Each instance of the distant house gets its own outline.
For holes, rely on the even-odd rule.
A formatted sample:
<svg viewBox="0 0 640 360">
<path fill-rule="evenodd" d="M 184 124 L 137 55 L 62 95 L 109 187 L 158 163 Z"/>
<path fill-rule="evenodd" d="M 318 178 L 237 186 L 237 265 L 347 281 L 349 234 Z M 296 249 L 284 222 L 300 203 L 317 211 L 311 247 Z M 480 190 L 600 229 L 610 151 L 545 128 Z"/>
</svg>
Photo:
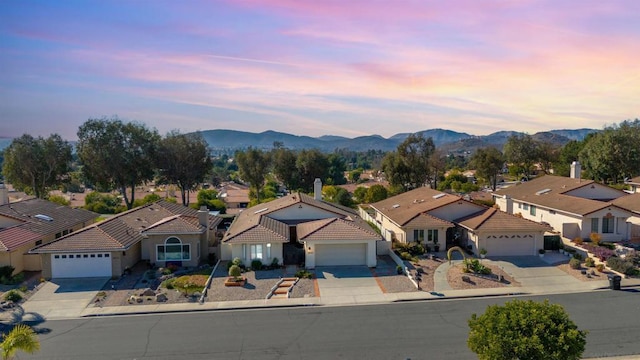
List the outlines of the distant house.
<svg viewBox="0 0 640 360">
<path fill-rule="evenodd" d="M 388 243 L 395 241 L 403 243 L 419 242 L 434 249 L 437 244 L 442 251 L 454 245 L 460 245 L 478 253 L 483 247 L 493 256 L 517 256 L 537 254 L 537 250 L 543 246 L 544 234 L 549 228 L 543 225 L 499 212 L 494 209 L 467 201 L 460 197 L 425 187 L 421 187 L 370 205 L 368 215 L 379 227 Z"/>
<path fill-rule="evenodd" d="M 250 201 L 249 196 L 249 187 L 242 185 L 229 183 L 221 187 L 219 196 L 226 205 L 226 213 L 235 215 L 239 213 L 248 207 Z"/>
<path fill-rule="evenodd" d="M 376 243 L 382 238 L 351 209 L 321 200 L 321 183 L 317 179 L 314 188 L 314 197 L 301 193 L 296 193 L 246 209 L 239 214 L 229 228 L 222 241 L 221 256 L 223 260 L 241 259 L 246 266 L 253 260 L 260 260 L 264 265 L 275 261 L 289 265 L 297 265 L 304 264 L 306 268 L 329 265 L 365 265 L 371 267 L 376 267 Z"/>
<path fill-rule="evenodd" d="M 25 271 L 39 271 L 43 269 L 39 256 L 28 254 L 29 249 L 39 245 L 48 243 L 67 234 L 93 223 L 99 214 L 81 209 L 75 209 L 44 200 L 35 198 L 27 199 L 15 202 L 9 202 L 7 190 L 4 184 L 0 184 L 0 266 L 11 266 L 15 268 L 14 273 Z"/>
<path fill-rule="evenodd" d="M 196 266 L 208 257 L 210 244 L 215 243 L 215 230 L 221 219 L 211 215 L 206 209 L 196 210 L 177 204 L 161 201 L 157 201 L 125 212 L 62 237 L 53 242 L 35 247 L 29 253 L 41 255 L 43 266 L 43 277 L 48 278 L 118 277 L 141 260 L 147 260 L 151 265 L 164 266 L 171 264 L 182 266 Z"/>
<path fill-rule="evenodd" d="M 636 193 L 640 193 L 640 176 L 636 177 L 635 177 L 626 181 L 625 180 L 625 184 L 629 185 L 631 189 L 631 192 Z"/>
<path fill-rule="evenodd" d="M 579 238 L 589 238 L 591 233 L 599 233 L 605 241 L 618 241 L 628 239 L 631 235 L 632 226 L 626 221 L 635 215 L 623 198 L 629 196 L 624 192 L 590 180 L 580 179 L 579 164 L 573 163 L 578 166 L 577 172 L 572 169 L 573 177 L 565 177 L 549 175 L 543 176 L 530 181 L 499 190 L 494 193 L 494 199 L 501 210 L 510 214 L 516 214 L 533 221 L 547 223 L 564 237 L 570 239 Z M 629 202 L 633 203 L 632 198 L 628 198 Z"/>
</svg>

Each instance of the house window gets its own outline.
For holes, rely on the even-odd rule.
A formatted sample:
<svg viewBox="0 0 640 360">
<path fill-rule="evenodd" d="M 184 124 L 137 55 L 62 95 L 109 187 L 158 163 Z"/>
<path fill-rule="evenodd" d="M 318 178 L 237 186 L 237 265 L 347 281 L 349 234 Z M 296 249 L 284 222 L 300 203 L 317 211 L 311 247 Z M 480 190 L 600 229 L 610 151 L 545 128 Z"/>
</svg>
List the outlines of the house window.
<svg viewBox="0 0 640 360">
<path fill-rule="evenodd" d="M 267 243 L 266 248 L 267 253 L 266 255 L 267 259 L 270 259 L 271 257 L 271 243 Z"/>
<path fill-rule="evenodd" d="M 424 240 L 424 230 L 414 230 L 414 241 L 419 242 L 423 242 Z"/>
<path fill-rule="evenodd" d="M 438 230 L 434 229 L 430 229 L 429 231 L 428 229 L 428 241 L 433 242 L 437 242 L 438 240 Z"/>
<path fill-rule="evenodd" d="M 602 233 L 613 233 L 614 231 L 614 222 L 615 218 L 613 217 L 603 217 L 602 228 Z"/>
<path fill-rule="evenodd" d="M 522 204 L 520 203 L 518 203 L 518 208 L 521 209 L 522 208 Z"/>
<path fill-rule="evenodd" d="M 524 210 L 528 210 L 529 206 L 528 204 L 523 204 L 523 208 Z"/>
<path fill-rule="evenodd" d="M 263 245 L 261 244 L 251 244 L 250 247 L 250 259 L 252 260 L 257 259 L 262 260 L 263 258 Z"/>
<path fill-rule="evenodd" d="M 175 237 L 166 239 L 164 245 L 157 245 L 157 251 L 156 253 L 157 261 L 187 261 L 191 260 L 190 253 L 190 244 L 182 244 L 181 240 Z"/>
<path fill-rule="evenodd" d="M 532 205 L 531 204 L 529 211 L 530 211 L 530 215 L 535 216 L 536 214 L 536 206 Z"/>
<path fill-rule="evenodd" d="M 592 218 L 591 221 L 591 233 L 597 233 L 599 232 L 598 225 L 599 219 L 597 218 Z"/>
</svg>

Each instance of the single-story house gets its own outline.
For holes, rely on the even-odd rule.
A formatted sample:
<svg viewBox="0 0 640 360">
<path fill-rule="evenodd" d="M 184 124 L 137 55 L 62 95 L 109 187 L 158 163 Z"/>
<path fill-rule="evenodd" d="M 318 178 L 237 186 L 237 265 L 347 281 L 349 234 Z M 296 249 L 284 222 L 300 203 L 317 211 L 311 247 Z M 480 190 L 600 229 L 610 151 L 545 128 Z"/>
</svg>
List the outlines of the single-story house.
<svg viewBox="0 0 640 360">
<path fill-rule="evenodd" d="M 631 211 L 632 215 L 626 220 L 629 225 L 629 240 L 635 242 L 640 243 L 640 192 L 637 192 L 630 195 L 620 197 L 612 201 L 613 204 L 620 207 Z"/>
<path fill-rule="evenodd" d="M 239 213 L 248 207 L 250 201 L 249 196 L 249 189 L 247 186 L 238 184 L 228 183 L 223 185 L 220 189 L 218 197 L 225 203 L 226 209 L 226 213 L 235 215 Z"/>
<path fill-rule="evenodd" d="M 565 238 L 572 239 L 579 237 L 586 239 L 593 233 L 599 233 L 602 239 L 608 241 L 620 241 L 630 238 L 631 227 L 627 221 L 634 214 L 619 199 L 630 195 L 624 192 L 593 181 L 582 179 L 578 177 L 566 177 L 546 175 L 496 191 L 493 197 L 501 210 L 510 214 L 515 214 L 530 220 L 548 224 Z"/>
<path fill-rule="evenodd" d="M 629 185 L 632 193 L 640 193 L 640 176 L 636 176 L 638 177 L 635 177 L 625 181 L 625 184 Z"/>
<path fill-rule="evenodd" d="M 171 264 L 182 266 L 196 266 L 208 257 L 210 244 L 215 242 L 216 228 L 221 219 L 211 215 L 207 209 L 196 210 L 177 204 L 161 200 L 116 215 L 103 221 L 84 228 L 62 237 L 50 243 L 35 247 L 29 253 L 41 255 L 43 267 L 43 277 L 48 278 L 118 277 L 141 260 L 147 260 L 151 265 L 164 266 Z"/>
<path fill-rule="evenodd" d="M 303 265 L 311 270 L 317 266 L 334 265 L 365 265 L 371 267 L 376 267 L 376 244 L 382 238 L 352 209 L 321 200 L 321 182 L 317 179 L 314 185 L 314 197 L 301 193 L 296 193 L 246 209 L 239 214 L 223 237 L 221 249 L 221 260 L 241 259 L 245 265 L 250 265 L 252 260 L 259 260 L 264 264 L 269 264 L 275 261 L 289 265 Z"/>
<path fill-rule="evenodd" d="M 82 209 L 77 209 L 40 199 L 32 198 L 10 203 L 5 185 L 0 183 L 0 266 L 14 266 L 14 274 L 24 271 L 41 271 L 42 267 L 40 256 L 28 254 L 29 250 L 36 246 L 49 243 L 54 240 L 93 223 L 98 216 L 98 214 Z"/>
<path fill-rule="evenodd" d="M 492 256 L 512 256 L 535 255 L 544 243 L 544 234 L 549 228 L 543 225 L 514 216 L 501 213 L 495 209 L 468 201 L 458 196 L 442 192 L 426 187 L 421 187 L 369 205 L 367 214 L 379 227 L 388 243 L 395 241 L 403 243 L 419 242 L 434 249 L 437 244 L 443 250 L 458 244 L 477 253 L 484 247 Z M 367 211 L 361 207 L 361 212 Z"/>
</svg>

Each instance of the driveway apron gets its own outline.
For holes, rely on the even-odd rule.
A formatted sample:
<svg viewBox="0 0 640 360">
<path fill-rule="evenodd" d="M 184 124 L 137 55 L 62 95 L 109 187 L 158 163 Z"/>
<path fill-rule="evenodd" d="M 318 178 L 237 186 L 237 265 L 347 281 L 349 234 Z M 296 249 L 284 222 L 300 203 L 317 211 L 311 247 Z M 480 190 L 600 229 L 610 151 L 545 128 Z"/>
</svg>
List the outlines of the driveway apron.
<svg viewBox="0 0 640 360">
<path fill-rule="evenodd" d="M 498 266 L 511 275 L 525 287 L 535 292 L 545 292 L 560 290 L 579 290 L 584 289 L 586 284 L 565 272 L 535 256 L 508 257 L 492 258 L 493 263 Z"/>
<path fill-rule="evenodd" d="M 368 301 L 368 302 L 384 298 L 382 291 L 372 274 L 369 268 L 365 266 L 325 266 L 323 267 L 316 267 L 315 271 L 319 292 L 323 302 L 328 304 L 349 302 L 358 303 Z"/>
<path fill-rule="evenodd" d="M 93 300 L 109 279 L 110 278 L 81 278 L 77 279 L 53 279 L 47 282 L 23 304 L 24 313 L 51 319 L 74 318 L 81 316 L 82 312 Z"/>
</svg>

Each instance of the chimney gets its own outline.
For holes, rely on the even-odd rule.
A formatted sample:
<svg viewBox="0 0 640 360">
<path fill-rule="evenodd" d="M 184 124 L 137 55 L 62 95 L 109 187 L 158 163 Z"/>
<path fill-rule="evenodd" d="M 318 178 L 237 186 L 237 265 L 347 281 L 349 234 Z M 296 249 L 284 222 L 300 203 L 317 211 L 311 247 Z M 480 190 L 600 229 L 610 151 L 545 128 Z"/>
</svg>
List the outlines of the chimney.
<svg viewBox="0 0 640 360">
<path fill-rule="evenodd" d="M 3 205 L 5 205 L 9 203 L 8 193 L 8 189 L 6 187 L 3 183 L 0 183 L 0 206 Z"/>
<path fill-rule="evenodd" d="M 322 180 L 321 182 L 320 178 L 316 178 L 314 182 L 314 199 L 317 200 L 322 200 Z"/>
<path fill-rule="evenodd" d="M 197 213 L 199 222 L 199 224 L 205 227 L 206 228 L 208 228 L 208 220 L 209 212 L 206 206 L 201 206 Z"/>
<path fill-rule="evenodd" d="M 513 200 L 510 195 L 504 195 L 503 198 L 505 199 L 506 203 L 506 210 L 505 212 L 509 214 L 513 214 Z"/>
<path fill-rule="evenodd" d="M 571 178 L 576 179 L 580 179 L 581 177 L 581 163 L 580 165 L 579 161 L 573 161 L 571 165 L 570 176 Z"/>
</svg>

